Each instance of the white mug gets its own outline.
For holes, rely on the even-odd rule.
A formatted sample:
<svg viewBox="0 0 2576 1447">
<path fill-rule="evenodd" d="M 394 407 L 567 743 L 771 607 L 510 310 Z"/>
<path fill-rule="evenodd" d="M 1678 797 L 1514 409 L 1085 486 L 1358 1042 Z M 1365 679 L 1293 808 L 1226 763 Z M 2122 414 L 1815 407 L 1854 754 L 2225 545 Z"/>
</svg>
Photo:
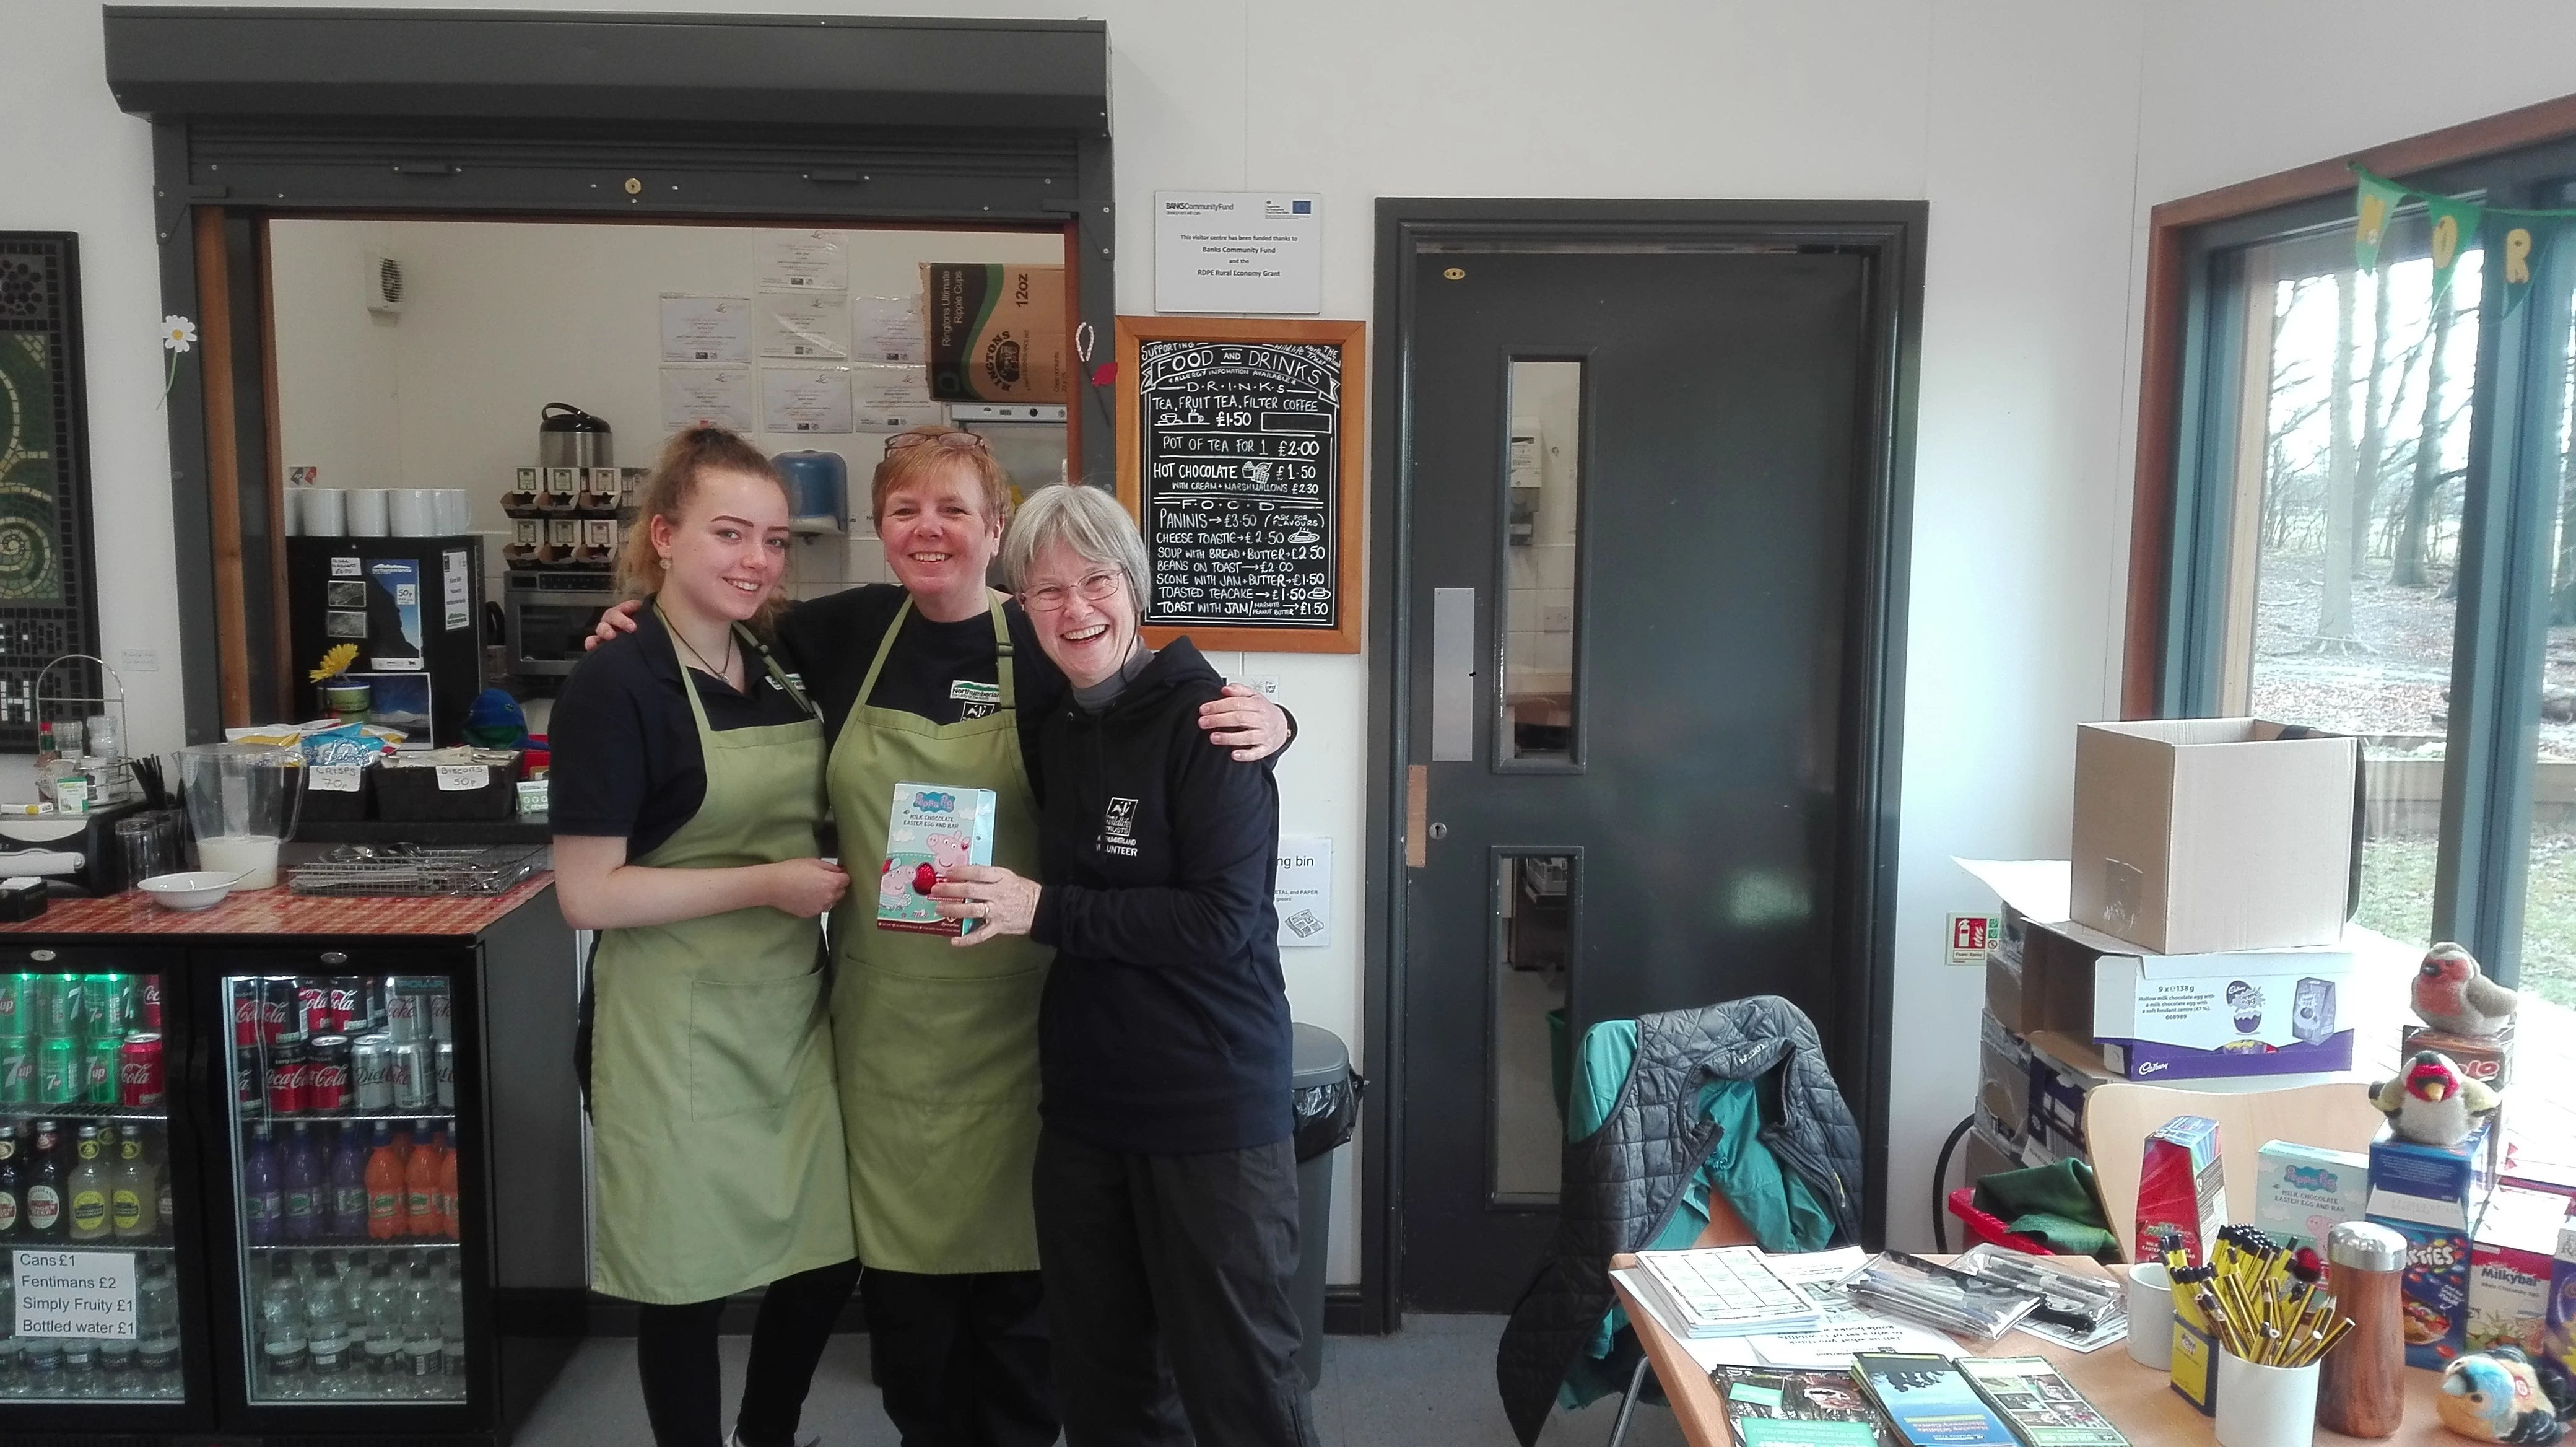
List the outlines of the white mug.
<svg viewBox="0 0 2576 1447">
<path fill-rule="evenodd" d="M 344 488 L 316 486 L 297 490 L 302 494 L 300 504 L 296 507 L 301 535 L 317 537 L 339 537 L 347 533 L 347 513 Z"/>
<path fill-rule="evenodd" d="M 2296 1369 L 2251 1364 L 2221 1349 L 2216 1372 L 2214 1433 L 2221 1447 L 2305 1447 L 2314 1440 L 2319 1364 L 2312 1362 Z"/>
<path fill-rule="evenodd" d="M 439 531 L 434 496 L 429 488 L 401 487 L 384 490 L 387 498 L 390 535 L 401 537 L 426 537 L 436 535 Z"/>
<path fill-rule="evenodd" d="M 2174 1315 L 2172 1286 L 2165 1265 L 2148 1261 L 2131 1267 L 2126 1285 L 2127 1351 L 2141 1365 L 2160 1371 L 2170 1370 Z"/>
<path fill-rule="evenodd" d="M 389 534 L 389 502 L 386 489 L 374 488 L 350 489 L 346 497 L 347 531 L 350 536 L 367 537 L 381 537 Z"/>
<path fill-rule="evenodd" d="M 290 486 L 280 490 L 278 525 L 282 536 L 293 537 L 302 535 L 301 508 L 303 488 Z"/>
<path fill-rule="evenodd" d="M 463 535 L 472 532 L 472 505 L 470 493 L 464 489 L 436 489 L 434 493 L 433 511 L 437 519 L 437 532 L 443 536 Z"/>
</svg>

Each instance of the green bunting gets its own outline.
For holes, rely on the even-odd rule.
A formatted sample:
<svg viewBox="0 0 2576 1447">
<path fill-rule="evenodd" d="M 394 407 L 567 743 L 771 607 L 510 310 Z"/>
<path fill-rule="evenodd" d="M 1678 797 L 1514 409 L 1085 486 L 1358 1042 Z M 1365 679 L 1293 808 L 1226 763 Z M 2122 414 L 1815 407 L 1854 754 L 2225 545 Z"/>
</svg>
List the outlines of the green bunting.
<svg viewBox="0 0 2576 1447">
<path fill-rule="evenodd" d="M 2488 216 L 2485 239 L 2490 273 L 2488 285 L 2500 285 L 2503 299 L 2501 315 L 2510 316 L 2519 307 L 2531 287 L 2533 266 L 2538 253 L 2549 244 L 2561 222 L 2514 213 L 2496 213 Z"/>
<path fill-rule="evenodd" d="M 2484 209 L 2475 204 L 2440 196 L 2426 195 L 2422 198 L 2430 221 L 2429 251 L 2432 267 L 2432 296 L 2438 298 L 2445 294 L 2453 271 L 2463 250 L 2478 241 Z"/>
<path fill-rule="evenodd" d="M 2356 167 L 2359 176 L 2357 200 L 2357 227 L 2355 235 L 2355 255 L 2358 269 L 2366 273 L 2375 271 L 2378 253 L 2389 222 L 2408 193 L 2405 189 Z"/>
</svg>

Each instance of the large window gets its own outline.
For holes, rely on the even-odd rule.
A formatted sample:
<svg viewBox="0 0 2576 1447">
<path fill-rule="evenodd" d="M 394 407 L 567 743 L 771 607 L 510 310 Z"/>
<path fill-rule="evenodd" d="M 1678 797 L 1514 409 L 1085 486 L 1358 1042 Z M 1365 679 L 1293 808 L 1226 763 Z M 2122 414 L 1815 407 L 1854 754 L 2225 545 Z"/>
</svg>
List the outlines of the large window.
<svg viewBox="0 0 2576 1447">
<path fill-rule="evenodd" d="M 2532 287 L 2510 312 L 2473 239 L 2438 290 L 2421 207 L 2400 210 L 2370 271 L 2356 265 L 2349 192 L 2200 226 L 2183 241 L 2184 309 L 2170 581 L 2157 709 L 2169 715 L 2250 713 L 2360 736 L 2368 780 L 2360 921 L 2400 942 L 2462 939 L 2498 978 L 2560 1007 L 2576 1007 L 2576 445 L 2569 351 L 2576 334 L 2576 232 L 2546 240 L 2531 258 Z M 2576 205 L 2576 144 L 2559 144 L 2404 180 L 2498 208 Z"/>
</svg>

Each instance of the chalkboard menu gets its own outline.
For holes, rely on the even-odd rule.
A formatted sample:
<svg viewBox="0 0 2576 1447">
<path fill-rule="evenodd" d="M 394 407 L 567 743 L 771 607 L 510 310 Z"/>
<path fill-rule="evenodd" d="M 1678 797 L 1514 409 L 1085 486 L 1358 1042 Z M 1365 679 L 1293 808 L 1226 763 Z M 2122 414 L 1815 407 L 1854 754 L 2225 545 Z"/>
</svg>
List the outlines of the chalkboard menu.
<svg viewBox="0 0 2576 1447">
<path fill-rule="evenodd" d="M 1122 353 L 1121 493 L 1139 521 L 1152 571 L 1152 597 L 1143 620 L 1156 643 L 1183 632 L 1203 646 L 1299 651 L 1357 650 L 1357 437 L 1344 429 L 1346 399 L 1356 395 L 1360 324 L 1137 317 L 1120 322 Z"/>
</svg>

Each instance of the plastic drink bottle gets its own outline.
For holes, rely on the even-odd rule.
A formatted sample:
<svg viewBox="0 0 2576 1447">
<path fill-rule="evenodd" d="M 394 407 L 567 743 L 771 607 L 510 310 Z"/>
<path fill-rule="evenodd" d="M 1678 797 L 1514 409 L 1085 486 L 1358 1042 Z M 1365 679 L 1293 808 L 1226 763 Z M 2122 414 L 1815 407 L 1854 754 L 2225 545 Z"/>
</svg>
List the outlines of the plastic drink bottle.
<svg viewBox="0 0 2576 1447">
<path fill-rule="evenodd" d="M 309 1241 L 317 1234 L 323 1213 L 325 1179 L 317 1147 L 306 1122 L 293 1123 L 284 1154 L 284 1234 L 287 1239 Z"/>
<path fill-rule="evenodd" d="M 430 1134 L 427 1121 L 416 1128 L 415 1143 L 406 1166 L 406 1204 L 409 1234 L 416 1236 L 436 1236 L 444 1233 L 439 1207 L 439 1181 L 441 1173 L 441 1151 Z"/>
<path fill-rule="evenodd" d="M 465 1384 L 467 1345 L 460 1264 L 450 1263 L 443 1272 L 441 1315 L 444 1365 L 448 1394 L 461 1397 L 465 1394 Z"/>
<path fill-rule="evenodd" d="M 282 1253 L 271 1263 L 271 1275 L 262 1292 L 260 1303 L 261 1346 L 265 1368 L 265 1387 L 272 1396 L 303 1396 L 309 1357 L 304 1306 L 293 1273 L 289 1253 Z"/>
<path fill-rule="evenodd" d="M 441 1213 L 447 1240 L 461 1240 L 461 1204 L 457 1188 L 458 1167 L 457 1152 L 451 1140 L 442 1152 L 440 1187 L 442 1204 Z"/>
<path fill-rule="evenodd" d="M 339 1397 L 351 1394 L 347 1374 L 350 1334 L 343 1311 L 343 1297 L 337 1269 L 327 1253 L 316 1253 L 314 1279 L 306 1286 L 304 1299 L 306 1332 L 313 1396 Z"/>
<path fill-rule="evenodd" d="M 344 1239 L 359 1239 L 368 1235 L 367 1147 L 357 1125 L 342 1125 L 332 1154 L 327 1181 L 330 1204 L 328 1229 L 333 1236 Z"/>
<path fill-rule="evenodd" d="M 180 1329 L 175 1279 L 167 1266 L 147 1262 L 138 1283 L 137 1320 L 137 1364 L 145 1396 L 177 1396 L 181 1390 L 177 1375 Z"/>
<path fill-rule="evenodd" d="M 275 1147 L 267 1124 L 255 1125 L 252 1141 L 243 1156 L 245 1238 L 253 1245 L 274 1244 L 283 1219 L 283 1198 Z"/>
<path fill-rule="evenodd" d="M 365 1350 L 375 1395 L 397 1394 L 404 1376 L 402 1303 L 399 1288 L 386 1261 L 379 1259 L 373 1263 L 364 1286 L 364 1307 L 367 1333 Z"/>
<path fill-rule="evenodd" d="M 415 1252 L 403 1291 L 403 1337 L 408 1369 L 415 1395 L 431 1395 L 436 1389 L 435 1379 L 443 1369 L 443 1339 L 437 1290 L 425 1262 Z"/>
<path fill-rule="evenodd" d="M 373 1148 L 365 1169 L 364 1180 L 369 1202 L 367 1234 L 372 1239 L 385 1240 L 408 1234 L 405 1183 L 402 1159 L 393 1146 L 387 1124 L 380 1123 L 375 1127 Z"/>
</svg>

